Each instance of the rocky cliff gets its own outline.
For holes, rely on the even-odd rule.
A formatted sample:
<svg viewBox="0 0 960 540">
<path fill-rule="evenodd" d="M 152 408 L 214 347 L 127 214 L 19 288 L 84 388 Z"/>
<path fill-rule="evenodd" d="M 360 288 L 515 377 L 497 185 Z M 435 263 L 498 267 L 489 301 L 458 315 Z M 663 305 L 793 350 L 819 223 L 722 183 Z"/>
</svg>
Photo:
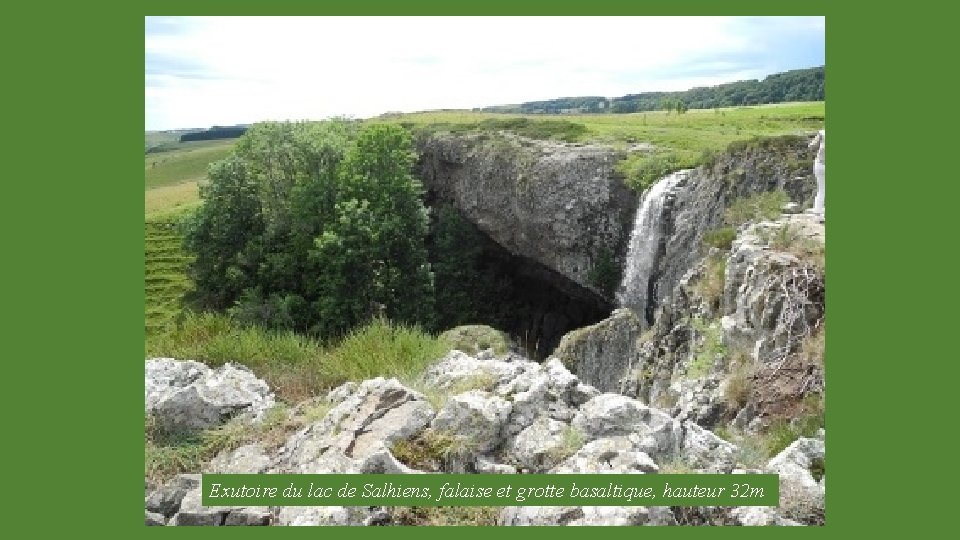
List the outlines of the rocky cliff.
<svg viewBox="0 0 960 540">
<path fill-rule="evenodd" d="M 611 147 L 532 140 L 509 134 L 421 134 L 416 143 L 420 154 L 419 173 L 432 199 L 451 203 L 486 235 L 508 251 L 531 262 L 526 271 L 539 272 L 540 276 L 573 295 L 592 295 L 612 300 L 612 290 L 606 290 L 596 278 L 596 270 L 602 261 L 621 267 L 638 198 L 625 184 L 614 168 L 624 154 Z"/>
</svg>

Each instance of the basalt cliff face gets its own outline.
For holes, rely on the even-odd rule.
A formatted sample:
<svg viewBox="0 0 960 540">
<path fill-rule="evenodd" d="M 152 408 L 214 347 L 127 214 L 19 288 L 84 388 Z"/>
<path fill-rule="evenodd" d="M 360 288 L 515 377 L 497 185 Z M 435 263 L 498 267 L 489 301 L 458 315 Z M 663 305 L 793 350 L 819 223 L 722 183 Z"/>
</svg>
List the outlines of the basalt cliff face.
<svg viewBox="0 0 960 540">
<path fill-rule="evenodd" d="M 539 271 L 543 278 L 573 295 L 594 297 L 613 302 L 612 289 L 604 290 L 595 273 L 605 258 L 615 267 L 621 267 L 638 201 L 637 195 L 627 187 L 614 167 L 624 154 L 609 147 L 539 141 L 503 134 L 434 134 L 418 137 L 417 148 L 420 153 L 419 173 L 432 201 L 450 202 L 481 231 L 507 251 L 530 262 L 528 271 Z"/>
</svg>

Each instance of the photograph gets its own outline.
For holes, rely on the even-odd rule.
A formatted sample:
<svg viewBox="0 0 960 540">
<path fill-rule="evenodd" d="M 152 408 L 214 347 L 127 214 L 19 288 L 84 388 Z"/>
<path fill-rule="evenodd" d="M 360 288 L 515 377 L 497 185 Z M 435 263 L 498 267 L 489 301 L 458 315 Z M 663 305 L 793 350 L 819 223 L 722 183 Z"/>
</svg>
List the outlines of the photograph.
<svg viewBox="0 0 960 540">
<path fill-rule="evenodd" d="M 825 23 L 825 16 L 145 16 L 145 115 L 144 266 L 144 434 L 145 526 L 824 526 L 825 514 Z M 262 504 L 260 487 L 251 492 L 251 504 L 210 505 L 203 475 L 388 475 L 389 481 L 361 484 L 365 497 L 406 496 L 411 504 L 331 505 L 310 489 L 319 504 Z M 616 475 L 597 499 L 624 497 L 622 505 L 567 498 L 560 503 L 457 504 L 458 490 L 415 487 L 431 474 L 534 483 L 555 476 L 584 484 L 597 474 Z M 641 486 L 620 485 L 622 474 L 645 480 L 703 475 L 703 487 L 771 475 L 777 504 L 728 502 L 692 506 L 662 487 L 644 503 Z"/>
</svg>

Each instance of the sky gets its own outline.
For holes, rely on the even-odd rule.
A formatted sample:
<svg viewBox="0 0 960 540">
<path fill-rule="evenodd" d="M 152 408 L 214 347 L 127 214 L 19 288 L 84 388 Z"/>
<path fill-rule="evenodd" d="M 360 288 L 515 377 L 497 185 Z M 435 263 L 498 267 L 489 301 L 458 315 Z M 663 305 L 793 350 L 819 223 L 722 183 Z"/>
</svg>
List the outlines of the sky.
<svg viewBox="0 0 960 540">
<path fill-rule="evenodd" d="M 364 118 L 387 112 L 479 107 L 573 96 L 616 96 L 647 91 L 672 91 L 747 79 L 760 79 L 772 73 L 825 64 L 824 17 L 147 17 L 145 23 L 145 122 L 147 130 L 206 127 L 272 120 L 316 120 L 337 116 Z"/>
</svg>

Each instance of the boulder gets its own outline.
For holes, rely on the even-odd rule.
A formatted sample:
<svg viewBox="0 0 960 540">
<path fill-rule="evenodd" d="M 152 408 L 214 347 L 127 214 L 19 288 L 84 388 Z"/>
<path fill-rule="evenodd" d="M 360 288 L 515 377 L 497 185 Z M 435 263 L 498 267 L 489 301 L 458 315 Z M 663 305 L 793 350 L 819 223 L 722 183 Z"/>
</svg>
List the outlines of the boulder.
<svg viewBox="0 0 960 540">
<path fill-rule="evenodd" d="M 200 487 L 201 474 L 180 474 L 152 492 L 145 498 L 145 509 L 149 512 L 159 514 L 168 518 L 177 513 L 184 497 L 187 493 Z"/>
<path fill-rule="evenodd" d="M 667 425 L 672 425 L 673 421 L 671 417 L 662 411 L 644 405 L 638 401 L 619 394 L 606 393 L 598 395 L 583 405 L 572 422 L 573 427 L 585 435 L 588 440 L 603 437 L 626 435 L 637 433 L 642 435 L 663 429 Z"/>
<path fill-rule="evenodd" d="M 510 454 L 519 466 L 536 473 L 541 473 L 551 469 L 578 450 L 582 442 L 582 436 L 567 424 L 545 417 L 540 417 L 528 427 L 521 432 L 513 441 L 510 450 Z"/>
<path fill-rule="evenodd" d="M 285 473 L 358 473 L 364 459 L 391 446 L 395 442 L 415 436 L 428 425 L 434 414 L 433 408 L 423 395 L 404 386 L 395 379 L 375 378 L 359 384 L 352 393 L 346 396 L 320 420 L 303 428 L 290 437 L 280 451 L 270 472 Z"/>
<path fill-rule="evenodd" d="M 621 308 L 616 310 L 606 319 L 594 325 L 571 331 L 564 336 L 553 355 L 573 371 L 580 380 L 605 392 L 616 392 L 620 390 L 621 380 L 628 371 L 637 354 L 636 342 L 642 331 L 641 320 L 629 309 Z"/>
<path fill-rule="evenodd" d="M 430 424 L 433 429 L 461 437 L 471 449 L 478 453 L 486 453 L 498 447 L 501 442 L 501 433 L 509 417 L 512 408 L 511 403 L 496 395 L 479 390 L 473 390 L 450 398 Z"/>
<path fill-rule="evenodd" d="M 259 419 L 269 409 L 275 405 L 274 397 L 267 384 L 242 365 L 226 364 L 213 370 L 202 364 L 190 361 L 183 362 L 167 358 L 147 360 L 145 371 L 145 411 L 154 418 L 157 427 L 164 431 L 174 433 L 190 433 L 214 427 L 237 415 L 244 414 L 253 419 Z"/>
</svg>

